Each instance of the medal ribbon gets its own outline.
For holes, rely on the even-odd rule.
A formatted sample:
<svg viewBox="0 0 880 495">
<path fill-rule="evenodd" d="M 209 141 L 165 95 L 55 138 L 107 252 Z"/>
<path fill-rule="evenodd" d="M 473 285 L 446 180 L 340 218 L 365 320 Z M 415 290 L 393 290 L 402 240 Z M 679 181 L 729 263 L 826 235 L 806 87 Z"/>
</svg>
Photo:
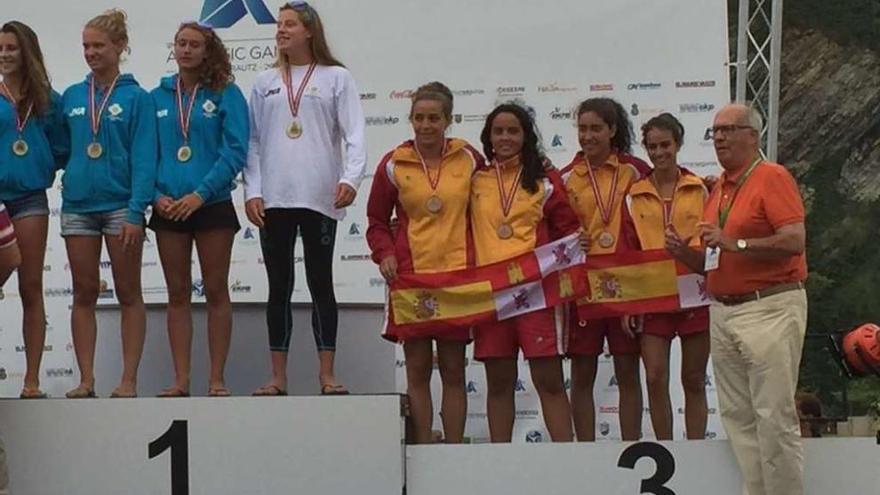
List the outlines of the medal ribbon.
<svg viewBox="0 0 880 495">
<path fill-rule="evenodd" d="M 659 186 L 652 173 L 649 177 L 652 184 L 655 188 L 659 197 L 660 197 L 663 208 L 663 216 L 664 228 L 669 226 L 672 222 L 672 214 L 674 210 L 676 191 L 681 174 L 680 170 L 677 172 L 675 185 L 673 189 L 671 199 L 662 198 Z"/>
<path fill-rule="evenodd" d="M 200 87 L 200 83 L 196 83 L 192 90 L 187 107 L 184 109 L 183 98 L 184 89 L 181 81 L 181 77 L 178 75 L 176 86 L 177 93 L 176 94 L 178 113 L 178 117 L 181 133 L 183 137 L 184 144 L 188 144 L 188 137 L 191 124 L 191 120 L 192 110 L 193 110 L 197 92 Z"/>
<path fill-rule="evenodd" d="M 756 167 L 762 160 L 760 156 L 757 156 L 746 171 L 737 181 L 731 198 L 726 207 L 722 208 L 722 202 L 723 182 L 719 192 L 718 207 L 718 218 L 719 228 L 723 229 L 726 223 L 734 203 L 739 191 Z"/>
<path fill-rule="evenodd" d="M 303 79 L 295 95 L 292 88 L 292 80 L 290 72 L 290 68 L 282 72 L 282 77 L 286 90 L 289 107 L 294 120 L 297 118 L 302 97 L 309 81 L 316 67 L 317 63 L 313 62 L 309 66 Z"/>
<path fill-rule="evenodd" d="M 607 203 L 603 201 L 596 178 L 591 165 L 587 162 L 587 169 L 594 195 L 594 199 L 599 210 L 603 224 L 607 227 L 610 223 L 614 199 L 619 179 L 620 165 L 614 167 L 615 169 L 611 184 L 610 192 Z"/>
<path fill-rule="evenodd" d="M 120 76 L 118 73 L 107 89 L 99 107 L 96 112 L 96 84 L 94 74 L 93 74 L 89 81 L 89 107 L 91 123 L 91 127 L 93 136 L 93 141 L 96 141 L 100 129 L 101 117 Z"/>
<path fill-rule="evenodd" d="M 492 160 L 495 168 L 498 182 L 499 194 L 501 198 L 501 205 L 504 218 L 506 219 L 512 207 L 515 196 L 515 193 L 520 181 L 523 168 L 520 166 L 509 191 L 506 191 L 504 187 L 502 173 L 502 167 L 508 163 L 509 163 L 520 158 L 517 155 L 501 164 L 496 160 Z"/>
<path fill-rule="evenodd" d="M 5 83 L 6 82 L 0 82 L 0 91 L 4 97 L 8 99 L 13 107 L 16 118 L 16 127 L 19 137 L 21 136 L 26 125 L 32 113 L 33 108 L 33 104 L 29 105 L 28 109 L 24 118 L 21 118 L 18 109 L 17 103 L 11 91 Z"/>
<path fill-rule="evenodd" d="M 432 191 L 435 193 L 439 183 L 442 166 L 443 157 L 445 157 L 446 151 L 446 141 L 444 137 L 443 147 L 441 153 L 441 159 L 439 164 L 438 164 L 436 177 L 432 177 L 429 169 L 416 143 L 414 141 L 414 148 L 419 159 Z"/>
</svg>

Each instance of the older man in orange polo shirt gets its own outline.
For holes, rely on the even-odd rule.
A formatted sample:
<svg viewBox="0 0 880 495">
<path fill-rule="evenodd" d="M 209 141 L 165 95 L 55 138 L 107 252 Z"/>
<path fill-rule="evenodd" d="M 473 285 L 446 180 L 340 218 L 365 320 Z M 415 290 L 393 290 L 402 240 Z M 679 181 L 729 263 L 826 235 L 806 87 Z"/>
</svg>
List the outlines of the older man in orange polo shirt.
<svg viewBox="0 0 880 495">
<path fill-rule="evenodd" d="M 707 202 L 700 231 L 705 248 L 704 265 L 711 297 L 711 345 L 721 417 L 740 467 L 749 495 L 803 495 L 803 455 L 799 431 L 799 422 L 794 399 L 806 327 L 807 302 L 804 284 L 807 274 L 805 251 L 805 211 L 796 181 L 783 166 L 762 159 L 759 150 L 762 121 L 760 114 L 748 106 L 733 104 L 720 109 L 715 118 L 712 133 L 718 160 L 724 171 Z"/>
</svg>

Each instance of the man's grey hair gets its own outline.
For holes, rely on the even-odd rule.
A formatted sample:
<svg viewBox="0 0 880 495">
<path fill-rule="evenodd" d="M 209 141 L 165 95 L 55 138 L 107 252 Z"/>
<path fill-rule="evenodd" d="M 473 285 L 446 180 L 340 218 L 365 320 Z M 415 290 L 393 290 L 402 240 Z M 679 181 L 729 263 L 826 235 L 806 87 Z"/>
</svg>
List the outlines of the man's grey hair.
<svg viewBox="0 0 880 495">
<path fill-rule="evenodd" d="M 748 110 L 747 117 L 748 125 L 758 132 L 759 134 L 763 131 L 764 120 L 762 115 L 756 105 L 751 102 L 746 104 Z"/>
</svg>

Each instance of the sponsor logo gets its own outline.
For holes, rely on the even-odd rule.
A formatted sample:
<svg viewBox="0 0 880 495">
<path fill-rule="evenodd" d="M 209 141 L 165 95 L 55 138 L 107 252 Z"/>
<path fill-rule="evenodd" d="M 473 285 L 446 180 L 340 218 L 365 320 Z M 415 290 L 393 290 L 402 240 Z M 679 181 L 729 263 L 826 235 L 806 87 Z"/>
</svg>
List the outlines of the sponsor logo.
<svg viewBox="0 0 880 495">
<path fill-rule="evenodd" d="M 705 437 L 706 435 L 706 439 L 712 440 L 717 438 L 717 433 L 713 431 L 707 431 Z"/>
<path fill-rule="evenodd" d="M 600 84 L 590 84 L 590 91 L 593 92 L 614 91 L 614 85 L 609 83 L 604 83 Z"/>
<path fill-rule="evenodd" d="M 376 100 L 377 98 L 377 94 L 375 93 L 360 93 L 360 100 L 363 101 L 369 101 Z"/>
<path fill-rule="evenodd" d="M 157 116 L 157 118 L 164 118 L 168 116 L 169 114 L 169 110 L 167 109 L 161 109 L 163 110 L 158 110 L 156 114 Z"/>
<path fill-rule="evenodd" d="M 564 390 L 570 390 L 571 388 L 571 380 L 570 378 L 566 378 L 564 381 Z"/>
<path fill-rule="evenodd" d="M 279 86 L 278 88 L 274 88 L 267 91 L 264 95 L 264 97 L 268 97 L 273 95 L 276 94 L 280 94 L 281 90 L 281 89 Z"/>
<path fill-rule="evenodd" d="M 517 379 L 515 387 L 515 392 L 526 392 L 527 390 L 525 386 L 524 381 L 521 379 Z"/>
<path fill-rule="evenodd" d="M 405 367 L 405 360 L 397 359 L 395 362 L 395 367 L 397 368 L 401 368 Z"/>
<path fill-rule="evenodd" d="M 599 412 L 605 414 L 617 414 L 618 412 L 618 407 L 616 406 L 600 406 L 599 408 Z"/>
<path fill-rule="evenodd" d="M 543 435 L 540 431 L 532 430 L 527 433 L 524 440 L 528 443 L 539 443 L 543 442 Z"/>
<path fill-rule="evenodd" d="M 675 87 L 680 89 L 695 88 L 699 88 L 716 87 L 716 80 L 694 80 L 692 81 L 675 81 Z"/>
<path fill-rule="evenodd" d="M 627 89 L 631 91 L 638 90 L 651 90 L 660 89 L 662 86 L 662 84 L 658 82 L 635 82 L 627 85 Z"/>
<path fill-rule="evenodd" d="M 574 118 L 574 112 L 571 110 L 564 110 L 559 107 L 555 107 L 550 113 L 551 120 L 569 120 Z"/>
<path fill-rule="evenodd" d="M 555 82 L 547 85 L 538 86 L 538 92 L 543 93 L 569 92 L 576 92 L 578 88 L 574 86 L 562 86 Z"/>
<path fill-rule="evenodd" d="M 73 368 L 48 368 L 45 372 L 46 376 L 50 378 L 61 377 L 68 377 L 73 376 L 74 372 Z"/>
<path fill-rule="evenodd" d="M 637 103 L 633 103 L 630 110 L 630 114 L 633 116 L 638 116 L 640 112 L 639 107 Z"/>
<path fill-rule="evenodd" d="M 236 293 L 251 293 L 252 287 L 248 285 L 243 285 L 240 280 L 236 280 L 230 287 L 231 292 Z"/>
<path fill-rule="evenodd" d="M 340 259 L 344 262 L 351 261 L 367 261 L 371 260 L 371 256 L 368 254 L 354 254 L 352 255 L 342 255 Z"/>
<path fill-rule="evenodd" d="M 248 227 L 244 230 L 243 237 L 246 240 L 255 240 L 256 238 L 255 229 L 251 228 L 252 227 Z"/>
<path fill-rule="evenodd" d="M 497 95 L 502 96 L 519 96 L 525 94 L 525 87 L 521 86 L 500 86 L 496 88 Z"/>
<path fill-rule="evenodd" d="M 110 115 L 111 120 L 118 120 L 119 116 L 123 113 L 124 110 L 122 106 L 117 103 L 115 103 L 109 107 L 108 106 L 108 111 Z"/>
<path fill-rule="evenodd" d="M 483 122 L 488 114 L 454 114 L 453 119 L 455 123 L 470 122 Z"/>
<path fill-rule="evenodd" d="M 6 380 L 8 377 L 7 372 L 5 368 L 0 368 L 0 380 Z"/>
<path fill-rule="evenodd" d="M 47 297 L 59 297 L 72 296 L 73 293 L 72 288 L 64 287 L 62 288 L 48 288 L 44 290 L 44 295 Z"/>
<path fill-rule="evenodd" d="M 276 21 L 271 12 L 262 0 L 205 0 L 202 6 L 201 12 L 199 16 L 199 21 L 217 28 L 228 28 L 233 26 L 246 16 L 250 15 L 257 24 L 275 24 Z"/>
<path fill-rule="evenodd" d="M 205 297 L 205 287 L 203 279 L 198 279 L 193 281 L 192 290 L 193 295 L 200 297 Z"/>
<path fill-rule="evenodd" d="M 685 103 L 679 105 L 679 109 L 680 113 L 697 113 L 710 112 L 715 109 L 715 105 L 711 103 Z"/>
<path fill-rule="evenodd" d="M 361 234 L 361 227 L 359 223 L 353 222 L 350 226 L 348 231 L 348 235 L 351 236 L 360 236 Z"/>
<path fill-rule="evenodd" d="M 599 430 L 600 434 L 604 437 L 608 435 L 610 432 L 611 428 L 609 423 L 605 421 L 603 421 L 599 423 Z"/>
<path fill-rule="evenodd" d="M 71 109 L 68 115 L 70 117 L 85 116 L 86 112 L 86 111 L 85 107 L 76 107 Z"/>
<path fill-rule="evenodd" d="M 552 137 L 551 142 L 551 149 L 560 151 L 564 148 L 562 136 L 558 134 L 556 134 Z"/>
<path fill-rule="evenodd" d="M 167 292 L 167 288 L 158 286 L 154 286 L 150 287 L 146 287 L 142 289 L 143 294 L 162 294 Z"/>
<path fill-rule="evenodd" d="M 155 267 L 159 266 L 157 261 L 148 261 L 142 263 L 142 268 Z"/>
<path fill-rule="evenodd" d="M 401 120 L 397 117 L 393 116 L 370 116 L 365 119 L 366 126 L 380 126 L 393 125 L 397 124 Z"/>
<path fill-rule="evenodd" d="M 478 390 L 476 385 L 474 381 L 468 381 L 467 385 L 466 386 L 466 391 L 468 395 L 478 394 Z"/>
<path fill-rule="evenodd" d="M 369 280 L 369 286 L 372 287 L 380 287 L 385 286 L 386 282 L 385 282 L 384 278 L 378 277 L 371 277 Z"/>
<path fill-rule="evenodd" d="M 537 410 L 519 410 L 514 414 L 518 418 L 537 418 L 539 413 Z"/>
<path fill-rule="evenodd" d="M 61 213 L 61 209 L 57 207 L 52 207 L 54 208 L 50 208 L 50 216 L 55 217 L 61 216 L 60 215 Z"/>
<path fill-rule="evenodd" d="M 395 100 L 400 99 L 410 99 L 414 93 L 414 90 L 410 89 L 406 89 L 402 90 L 392 90 L 389 94 L 389 99 Z"/>
<path fill-rule="evenodd" d="M 26 346 L 22 345 L 16 345 L 15 347 L 15 351 L 19 353 L 21 353 L 25 352 L 26 348 Z M 44 353 L 45 352 L 52 352 L 54 347 L 50 344 L 46 344 L 43 348 Z"/>
<path fill-rule="evenodd" d="M 452 92 L 454 96 L 466 96 L 485 95 L 485 90 L 483 89 L 453 89 Z"/>
<path fill-rule="evenodd" d="M 612 375 L 612 376 L 609 381 L 608 386 L 610 388 L 612 388 L 617 387 L 619 382 L 618 381 L 616 377 L 616 375 Z"/>
</svg>

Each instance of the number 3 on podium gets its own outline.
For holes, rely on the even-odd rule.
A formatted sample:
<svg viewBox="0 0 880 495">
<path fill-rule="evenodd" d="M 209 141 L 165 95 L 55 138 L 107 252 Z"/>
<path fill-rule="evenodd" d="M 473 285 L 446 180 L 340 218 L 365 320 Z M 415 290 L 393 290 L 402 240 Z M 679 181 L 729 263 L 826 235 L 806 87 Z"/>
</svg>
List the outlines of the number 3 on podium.
<svg viewBox="0 0 880 495">
<path fill-rule="evenodd" d="M 673 477 L 675 470 L 675 459 L 671 452 L 660 444 L 651 442 L 640 442 L 630 446 L 623 451 L 618 461 L 618 467 L 633 469 L 640 458 L 648 457 L 654 460 L 656 467 L 654 475 L 641 481 L 640 494 L 669 495 L 676 495 L 674 491 L 664 485 Z"/>
</svg>

